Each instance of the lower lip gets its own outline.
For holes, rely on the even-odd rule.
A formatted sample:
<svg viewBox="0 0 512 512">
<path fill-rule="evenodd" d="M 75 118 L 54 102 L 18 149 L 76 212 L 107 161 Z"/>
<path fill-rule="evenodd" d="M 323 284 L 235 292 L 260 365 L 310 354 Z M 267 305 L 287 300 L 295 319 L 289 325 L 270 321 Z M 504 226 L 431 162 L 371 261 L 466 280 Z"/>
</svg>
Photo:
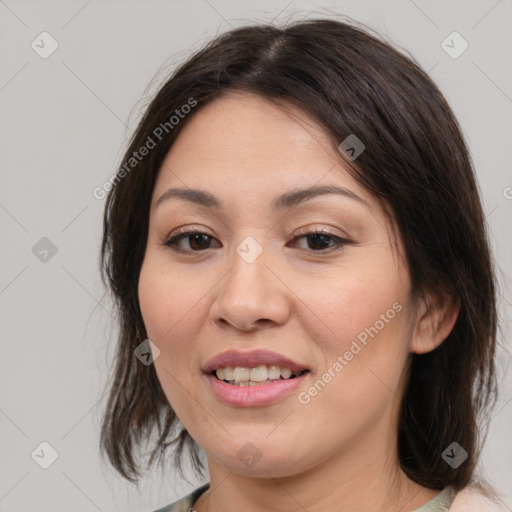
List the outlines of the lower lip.
<svg viewBox="0 0 512 512">
<path fill-rule="evenodd" d="M 249 386 L 240 386 L 228 384 L 218 379 L 212 374 L 205 375 L 218 399 L 230 405 L 241 407 L 250 407 L 270 405 L 289 395 L 299 387 L 303 383 L 309 372 L 307 372 L 300 376 L 285 380 L 278 380 L 273 383 L 269 384 Z"/>
</svg>

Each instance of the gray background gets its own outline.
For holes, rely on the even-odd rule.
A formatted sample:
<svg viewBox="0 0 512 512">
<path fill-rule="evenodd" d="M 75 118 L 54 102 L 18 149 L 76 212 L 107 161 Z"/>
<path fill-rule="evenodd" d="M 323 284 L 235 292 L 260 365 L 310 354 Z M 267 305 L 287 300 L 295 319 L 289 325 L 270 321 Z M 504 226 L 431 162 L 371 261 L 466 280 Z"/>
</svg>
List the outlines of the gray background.
<svg viewBox="0 0 512 512">
<path fill-rule="evenodd" d="M 167 72 L 215 34 L 247 22 L 294 19 L 316 16 L 348 15 L 376 29 L 410 52 L 431 75 L 454 108 L 470 146 L 482 192 L 499 274 L 502 319 L 499 352 L 501 393 L 491 424 L 480 467 L 503 494 L 504 500 L 512 511 L 512 396 L 510 371 L 510 335 L 512 256 L 512 175 L 510 143 L 512 139 L 512 2 L 508 1 L 341 1 L 335 2 L 194 0 L 190 1 L 28 1 L 0 0 L 0 222 L 2 237 L 0 256 L 0 307 L 2 334 L 0 365 L 0 511 L 148 511 L 170 502 L 199 485 L 195 479 L 182 483 L 171 469 L 163 479 L 155 469 L 136 488 L 118 477 L 107 464 L 101 464 L 98 444 L 102 397 L 115 337 L 110 305 L 99 280 L 98 257 L 104 201 L 93 198 L 92 189 L 103 184 L 116 169 L 148 94 L 152 94 Z M 469 43 L 469 48 L 455 60 L 444 51 L 440 43 L 455 30 Z M 45 440 L 58 452 L 58 457 L 48 469 L 42 469 L 30 455 Z M 42 31 L 47 31 L 60 46 L 45 60 L 31 46 L 32 40 L 48 49 L 50 40 L 40 43 Z M 48 241 L 38 242 L 46 236 L 58 250 L 55 255 L 43 253 Z M 40 462 L 50 453 L 39 448 Z"/>
</svg>

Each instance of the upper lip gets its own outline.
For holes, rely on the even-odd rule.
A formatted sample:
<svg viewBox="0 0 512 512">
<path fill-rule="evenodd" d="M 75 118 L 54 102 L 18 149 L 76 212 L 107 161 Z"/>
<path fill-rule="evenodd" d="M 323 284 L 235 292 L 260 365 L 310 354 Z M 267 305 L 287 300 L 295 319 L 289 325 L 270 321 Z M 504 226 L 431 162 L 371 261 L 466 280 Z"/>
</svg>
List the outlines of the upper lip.
<svg viewBox="0 0 512 512">
<path fill-rule="evenodd" d="M 219 354 L 210 359 L 206 365 L 201 369 L 205 373 L 211 373 L 219 368 L 232 367 L 255 367 L 261 365 L 275 365 L 284 368 L 288 368 L 294 373 L 309 369 L 304 365 L 297 363 L 282 355 L 277 353 L 265 350 L 256 350 L 248 352 L 243 352 L 235 350 L 230 350 Z"/>
</svg>

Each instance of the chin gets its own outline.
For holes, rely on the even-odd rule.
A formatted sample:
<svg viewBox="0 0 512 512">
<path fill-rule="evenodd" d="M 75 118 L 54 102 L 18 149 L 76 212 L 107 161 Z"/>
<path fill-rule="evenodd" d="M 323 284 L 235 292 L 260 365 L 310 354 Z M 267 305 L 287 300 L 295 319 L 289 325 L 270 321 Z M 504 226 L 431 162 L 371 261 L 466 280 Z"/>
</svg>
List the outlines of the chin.
<svg viewBox="0 0 512 512">
<path fill-rule="evenodd" d="M 282 477 L 292 476 L 301 471 L 301 466 L 304 466 L 303 470 L 307 470 L 307 465 L 304 459 L 301 460 L 301 455 L 297 453 L 297 447 L 295 443 L 290 443 L 289 448 L 283 447 L 283 445 L 275 446 L 267 441 L 266 444 L 263 439 L 260 443 L 249 441 L 238 443 L 233 447 L 233 451 L 218 453 L 210 452 L 216 460 L 220 464 L 230 471 L 239 474 L 257 478 Z"/>
</svg>

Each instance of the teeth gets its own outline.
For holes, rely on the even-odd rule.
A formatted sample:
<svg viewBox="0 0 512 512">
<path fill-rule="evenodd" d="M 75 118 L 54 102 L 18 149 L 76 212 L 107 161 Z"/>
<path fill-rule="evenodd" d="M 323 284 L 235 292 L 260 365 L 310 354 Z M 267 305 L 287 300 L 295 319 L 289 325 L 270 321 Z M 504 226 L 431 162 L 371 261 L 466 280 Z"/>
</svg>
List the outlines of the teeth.
<svg viewBox="0 0 512 512">
<path fill-rule="evenodd" d="M 273 365 L 268 368 L 268 379 L 279 379 L 281 375 L 281 370 L 279 366 L 277 366 Z"/>
<path fill-rule="evenodd" d="M 263 365 L 250 369 L 250 380 L 252 381 L 261 382 L 267 380 L 267 369 L 265 365 Z"/>
<path fill-rule="evenodd" d="M 284 379 L 288 379 L 292 374 L 291 370 L 286 368 L 281 368 L 281 375 Z"/>
<path fill-rule="evenodd" d="M 300 371 L 294 374 L 289 368 L 283 368 L 276 365 L 265 366 L 267 365 L 261 365 L 253 368 L 243 367 L 234 367 L 218 368 L 216 371 L 217 378 L 220 380 L 229 381 L 229 383 L 242 386 L 251 386 L 261 384 L 266 384 L 279 379 L 288 379 L 293 375 L 299 375 Z"/>
<path fill-rule="evenodd" d="M 234 375 L 233 379 L 236 381 L 248 381 L 250 377 L 250 369 L 247 367 L 235 367 L 234 370 Z"/>
</svg>

